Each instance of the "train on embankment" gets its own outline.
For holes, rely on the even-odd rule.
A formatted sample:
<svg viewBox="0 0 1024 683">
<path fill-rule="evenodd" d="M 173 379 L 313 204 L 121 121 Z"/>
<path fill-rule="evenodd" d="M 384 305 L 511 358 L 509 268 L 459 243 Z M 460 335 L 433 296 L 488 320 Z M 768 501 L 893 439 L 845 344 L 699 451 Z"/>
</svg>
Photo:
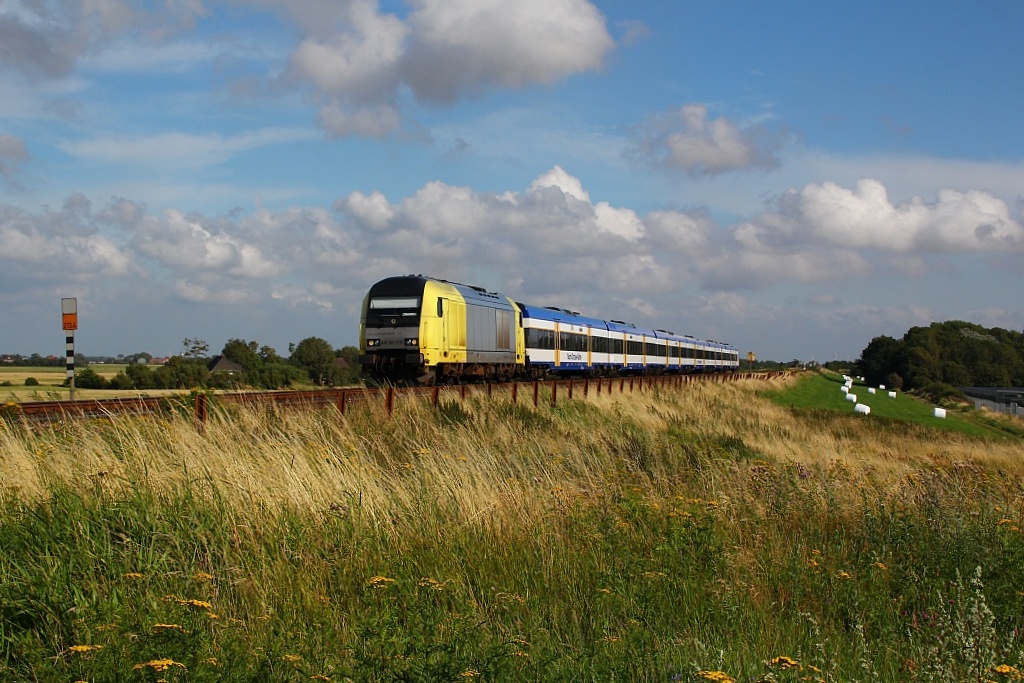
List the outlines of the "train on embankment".
<svg viewBox="0 0 1024 683">
<path fill-rule="evenodd" d="M 621 321 L 590 318 L 565 309 L 527 305 L 486 289 L 418 275 L 389 277 L 373 285 L 363 300 L 360 324 L 361 361 L 369 377 L 395 384 L 441 385 L 473 381 L 502 381 L 543 378 L 550 375 L 592 377 L 721 372 L 732 372 L 739 368 L 739 353 L 727 344 L 677 334 L 661 329 L 646 329 Z"/>
</svg>

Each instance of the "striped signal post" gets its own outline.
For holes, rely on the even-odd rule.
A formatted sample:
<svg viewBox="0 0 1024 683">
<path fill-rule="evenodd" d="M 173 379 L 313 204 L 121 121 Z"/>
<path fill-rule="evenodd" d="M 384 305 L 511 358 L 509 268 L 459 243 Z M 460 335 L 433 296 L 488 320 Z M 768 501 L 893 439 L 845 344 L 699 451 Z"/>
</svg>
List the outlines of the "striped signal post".
<svg viewBox="0 0 1024 683">
<path fill-rule="evenodd" d="M 66 334 L 66 371 L 69 383 L 69 397 L 72 402 L 75 398 L 74 337 L 74 332 L 77 328 L 78 324 L 77 313 L 77 298 L 62 298 L 62 327 Z"/>
</svg>

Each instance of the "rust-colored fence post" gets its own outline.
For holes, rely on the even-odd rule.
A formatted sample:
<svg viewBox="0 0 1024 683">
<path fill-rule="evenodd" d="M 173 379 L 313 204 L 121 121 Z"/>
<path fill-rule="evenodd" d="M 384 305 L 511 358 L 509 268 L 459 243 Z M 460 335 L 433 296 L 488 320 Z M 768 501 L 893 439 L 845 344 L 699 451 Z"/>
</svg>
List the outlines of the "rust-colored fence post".
<svg viewBox="0 0 1024 683">
<path fill-rule="evenodd" d="M 460 384 L 460 400 L 464 400 L 466 396 L 466 385 L 464 384 Z"/>
<path fill-rule="evenodd" d="M 388 387 L 386 391 L 386 397 L 385 395 L 386 405 L 386 411 L 389 418 L 393 415 L 395 393 L 394 392 L 394 387 Z"/>
<path fill-rule="evenodd" d="M 439 398 L 439 388 L 436 384 L 432 388 L 432 395 L 431 397 L 432 407 L 436 408 L 438 406 Z"/>
<path fill-rule="evenodd" d="M 513 404 L 517 403 L 518 386 L 518 382 L 514 382 L 512 385 L 512 390 L 511 394 Z"/>
<path fill-rule="evenodd" d="M 492 397 L 493 393 L 493 383 L 492 383 L 488 381 L 487 384 L 487 389 L 486 391 L 488 398 Z"/>
<path fill-rule="evenodd" d="M 538 407 L 539 391 L 539 382 L 535 380 L 533 387 L 533 398 L 534 408 Z"/>
<path fill-rule="evenodd" d="M 337 404 L 337 408 L 340 414 L 344 416 L 346 411 L 347 395 L 347 390 L 341 390 L 338 396 Z"/>
<path fill-rule="evenodd" d="M 584 397 L 587 397 L 589 393 L 589 378 L 585 378 L 584 380 L 583 391 Z"/>
<path fill-rule="evenodd" d="M 568 381 L 568 399 L 572 401 L 573 395 L 573 390 L 574 384 L 573 379 L 570 378 Z"/>
<path fill-rule="evenodd" d="M 207 418 L 207 394 L 200 392 L 196 394 L 194 408 L 194 420 L 197 431 L 201 433 L 204 431 Z"/>
<path fill-rule="evenodd" d="M 599 378 L 598 377 L 597 384 L 597 395 L 600 396 L 601 392 L 602 382 L 603 384 L 603 379 Z"/>
<path fill-rule="evenodd" d="M 555 408 L 557 401 L 557 396 L 558 380 L 556 379 L 552 382 L 551 393 L 551 406 Z"/>
</svg>

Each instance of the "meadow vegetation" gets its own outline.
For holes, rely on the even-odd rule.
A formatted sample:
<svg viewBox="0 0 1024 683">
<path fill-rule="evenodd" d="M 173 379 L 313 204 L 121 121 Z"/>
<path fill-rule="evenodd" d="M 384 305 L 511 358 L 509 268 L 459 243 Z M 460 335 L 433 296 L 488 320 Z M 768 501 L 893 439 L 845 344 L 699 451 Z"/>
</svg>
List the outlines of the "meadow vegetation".
<svg viewBox="0 0 1024 683">
<path fill-rule="evenodd" d="M 0 681 L 87 681 L 1000 681 L 1021 680 L 1024 615 L 1024 440 L 1011 418 L 985 417 L 1007 427 L 978 433 L 936 428 L 895 418 L 819 409 L 796 398 L 828 377 L 693 384 L 679 389 L 596 396 L 536 408 L 496 397 L 443 398 L 438 410 L 407 398 L 388 421 L 373 401 L 363 410 L 215 411 L 201 434 L 188 416 L 66 423 L 37 431 L 0 421 Z"/>
</svg>

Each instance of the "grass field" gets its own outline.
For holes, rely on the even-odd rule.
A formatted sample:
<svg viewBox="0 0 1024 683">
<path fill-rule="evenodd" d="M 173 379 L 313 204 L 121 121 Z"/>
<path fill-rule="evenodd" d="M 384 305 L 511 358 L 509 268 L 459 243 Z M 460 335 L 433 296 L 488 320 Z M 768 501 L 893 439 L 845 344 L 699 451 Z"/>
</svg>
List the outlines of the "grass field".
<svg viewBox="0 0 1024 683">
<path fill-rule="evenodd" d="M 919 425 L 932 429 L 954 431 L 977 437 L 996 437 L 1005 433 L 1015 437 L 1024 436 L 1019 421 L 1007 420 L 1000 415 L 985 411 L 949 409 L 946 419 L 935 418 L 933 411 L 935 406 L 915 397 L 898 392 L 896 398 L 890 398 L 888 390 L 878 390 L 873 394 L 868 391 L 869 387 L 856 381 L 849 391 L 857 396 L 857 402 L 868 406 L 871 410 L 870 416 L 855 415 L 881 426 L 893 423 L 908 425 Z M 777 404 L 804 411 L 826 410 L 854 415 L 854 404 L 846 399 L 846 395 L 841 391 L 844 381 L 840 375 L 826 372 L 803 374 L 799 382 L 781 391 L 769 392 L 768 396 Z"/>
<path fill-rule="evenodd" d="M 22 367 L 0 366 L 0 403 L 11 401 L 18 402 L 64 400 L 69 400 L 69 388 L 62 386 L 67 377 L 65 367 Z M 94 399 L 137 396 L 141 395 L 158 396 L 182 393 L 178 390 L 148 390 L 144 392 L 132 391 L 92 390 L 77 388 L 75 392 L 76 399 Z M 90 364 L 88 367 L 102 377 L 109 380 L 125 369 L 126 365 L 120 364 Z M 25 386 L 25 380 L 29 378 L 33 378 L 38 382 L 38 386 Z"/>
<path fill-rule="evenodd" d="M 54 393 L 60 394 L 62 399 L 67 399 L 68 389 L 62 386 L 67 377 L 66 370 L 63 366 L 57 367 L 22 367 L 0 366 L 0 397 L 10 401 L 9 396 L 14 396 L 19 400 L 35 400 L 25 398 L 34 392 L 42 395 Z M 99 364 L 87 366 L 106 379 L 112 378 L 119 372 L 123 371 L 126 366 L 119 364 Z M 24 386 L 27 378 L 33 378 L 40 384 L 37 386 Z M 45 397 L 37 400 L 47 400 Z"/>
<path fill-rule="evenodd" d="M 375 411 L 214 412 L 201 435 L 187 416 L 71 423 L 38 433 L 0 423 L 0 680 L 79 681 L 828 681 L 1013 681 L 1024 664 L 1024 440 L 1013 435 L 1019 421 L 988 436 L 798 404 L 815 388 L 779 380 L 715 384 L 533 406 L 513 405 L 505 397 L 444 400 L 437 411 L 411 400 L 400 400 L 391 421 Z"/>
</svg>

